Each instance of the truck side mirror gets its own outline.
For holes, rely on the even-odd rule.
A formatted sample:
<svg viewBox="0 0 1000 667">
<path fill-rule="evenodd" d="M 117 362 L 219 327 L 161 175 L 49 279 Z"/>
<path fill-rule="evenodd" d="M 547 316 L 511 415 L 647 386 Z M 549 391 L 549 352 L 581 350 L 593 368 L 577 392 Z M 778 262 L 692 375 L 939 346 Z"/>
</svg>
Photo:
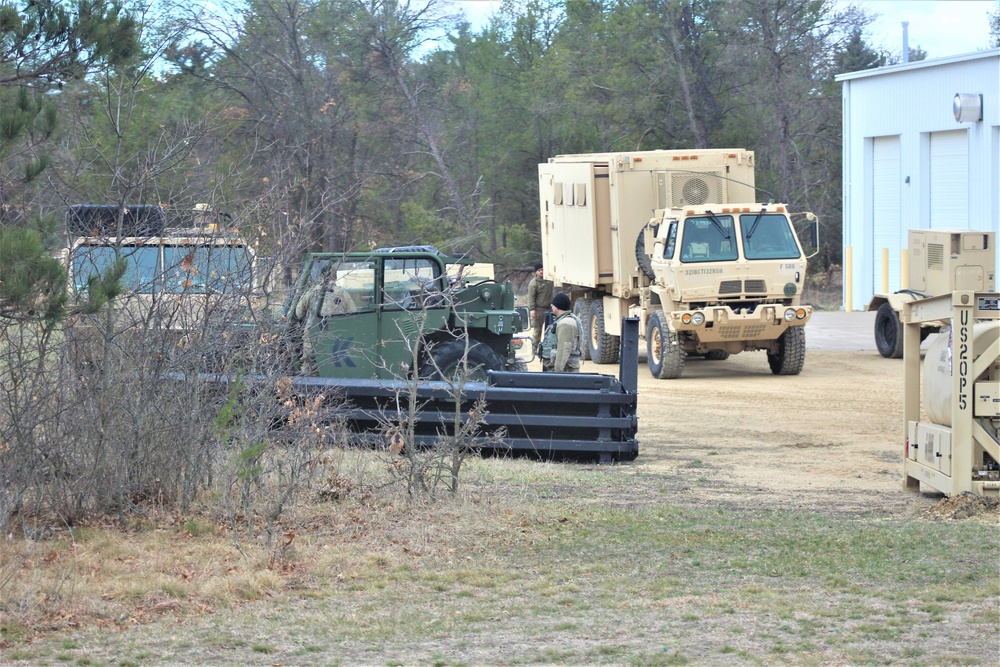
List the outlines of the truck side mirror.
<svg viewBox="0 0 1000 667">
<path fill-rule="evenodd" d="M 520 325 L 519 332 L 527 331 L 531 329 L 531 323 L 529 319 L 529 309 L 525 306 L 519 306 L 515 308 L 520 318 Z"/>
<path fill-rule="evenodd" d="M 807 223 L 800 234 L 800 241 L 806 254 L 807 259 L 816 256 L 819 251 L 819 229 L 817 216 L 811 212 L 803 213 Z"/>
</svg>

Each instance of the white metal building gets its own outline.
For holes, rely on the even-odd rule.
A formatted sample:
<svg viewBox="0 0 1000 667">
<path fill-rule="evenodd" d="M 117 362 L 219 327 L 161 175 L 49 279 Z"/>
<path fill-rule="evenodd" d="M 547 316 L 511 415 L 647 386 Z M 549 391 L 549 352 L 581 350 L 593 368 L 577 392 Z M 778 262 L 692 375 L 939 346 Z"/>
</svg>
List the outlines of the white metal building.
<svg viewBox="0 0 1000 667">
<path fill-rule="evenodd" d="M 1000 48 L 980 52 L 927 60 L 840 75 L 843 103 L 843 191 L 845 266 L 848 246 L 853 257 L 851 294 L 847 294 L 848 278 L 845 274 L 845 302 L 857 310 L 863 309 L 873 294 L 882 291 L 883 248 L 889 248 L 889 292 L 900 289 L 900 257 L 907 244 L 907 230 L 912 228 L 1000 230 Z"/>
</svg>

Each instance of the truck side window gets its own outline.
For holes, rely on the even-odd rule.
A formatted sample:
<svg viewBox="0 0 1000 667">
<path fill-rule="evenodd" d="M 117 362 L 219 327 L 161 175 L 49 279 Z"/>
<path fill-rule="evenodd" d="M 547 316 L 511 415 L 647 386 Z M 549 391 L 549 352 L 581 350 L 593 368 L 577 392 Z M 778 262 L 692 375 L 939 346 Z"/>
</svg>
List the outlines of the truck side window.
<svg viewBox="0 0 1000 667">
<path fill-rule="evenodd" d="M 383 307 L 388 310 L 414 310 L 441 305 L 440 295 L 442 291 L 443 278 L 440 272 L 440 266 L 428 259 L 419 258 L 415 259 L 387 259 L 385 263 L 383 297 Z"/>
<path fill-rule="evenodd" d="M 359 262 L 355 263 L 344 263 L 339 266 L 337 272 L 337 284 L 341 286 L 347 291 L 355 305 L 357 311 L 373 310 L 375 306 L 375 280 L 376 270 L 373 262 Z"/>
<path fill-rule="evenodd" d="M 667 232 L 666 243 L 663 254 L 664 259 L 672 259 L 675 252 L 678 223 L 676 221 L 672 221 L 669 226 Z"/>
</svg>

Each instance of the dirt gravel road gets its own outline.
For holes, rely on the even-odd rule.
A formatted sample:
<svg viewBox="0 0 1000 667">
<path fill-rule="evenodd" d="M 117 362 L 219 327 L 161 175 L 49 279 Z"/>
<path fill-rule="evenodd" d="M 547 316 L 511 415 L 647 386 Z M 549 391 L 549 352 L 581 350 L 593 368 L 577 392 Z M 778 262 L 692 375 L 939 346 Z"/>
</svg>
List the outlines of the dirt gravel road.
<svg viewBox="0 0 1000 667">
<path fill-rule="evenodd" d="M 682 380 L 660 381 L 641 369 L 639 381 L 640 454 L 634 465 L 640 471 L 665 472 L 692 480 L 689 492 L 701 501 L 744 503 L 866 511 L 879 507 L 890 514 L 911 512 L 916 495 L 902 492 L 901 483 L 903 378 L 900 360 L 888 360 L 871 351 L 839 352 L 810 350 L 801 376 L 773 376 L 762 353 L 744 353 L 723 361 L 688 360 Z"/>
<path fill-rule="evenodd" d="M 897 515 L 923 512 L 942 498 L 931 489 L 919 495 L 902 491 L 901 465 L 903 449 L 903 362 L 880 357 L 872 341 L 872 313 L 820 313 L 807 327 L 807 356 L 803 372 L 797 376 L 772 376 L 763 352 L 742 353 L 721 361 L 688 358 L 682 379 L 656 380 L 640 360 L 639 383 L 640 454 L 634 465 L 638 472 L 667 473 L 692 482 L 682 493 L 695 505 L 708 502 L 775 507 L 822 508 L 826 511 L 876 512 Z M 588 363 L 585 370 L 607 372 L 612 367 Z"/>
</svg>

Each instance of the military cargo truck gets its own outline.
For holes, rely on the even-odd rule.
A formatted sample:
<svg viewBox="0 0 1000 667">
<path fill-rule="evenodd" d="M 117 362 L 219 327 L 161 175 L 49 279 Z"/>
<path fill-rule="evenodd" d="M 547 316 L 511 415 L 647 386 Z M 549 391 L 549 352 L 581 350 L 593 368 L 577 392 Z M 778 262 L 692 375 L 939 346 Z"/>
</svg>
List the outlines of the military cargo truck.
<svg viewBox="0 0 1000 667">
<path fill-rule="evenodd" d="M 193 209 L 169 211 L 155 205 L 86 205 L 70 206 L 65 217 L 68 241 L 64 252 L 70 291 L 81 302 L 89 302 L 97 311 L 75 315 L 67 321 L 66 335 L 77 361 L 87 368 L 99 363 L 109 346 L 154 358 L 185 358 L 199 364 L 210 360 L 214 368 L 225 368 L 236 354 L 244 352 L 260 317 L 270 317 L 269 292 L 255 247 L 236 231 L 227 217 L 200 205 Z M 91 301 L 94 295 L 104 293 L 94 285 L 123 271 L 116 282 L 118 291 L 107 308 Z"/>
<path fill-rule="evenodd" d="M 649 367 L 654 377 L 680 378 L 687 355 L 698 355 L 719 361 L 741 351 L 765 350 L 773 374 L 799 374 L 805 357 L 804 327 L 813 311 L 800 303 L 808 258 L 793 225 L 793 216 L 784 205 L 756 203 L 753 152 L 740 149 L 713 149 L 693 151 L 651 151 L 557 156 L 539 166 L 543 261 L 546 277 L 571 294 L 575 311 L 584 322 L 590 358 L 598 363 L 615 363 L 621 317 L 638 317 L 640 335 L 645 334 Z M 808 220 L 810 246 L 817 246 L 815 216 L 803 214 Z"/>
</svg>

